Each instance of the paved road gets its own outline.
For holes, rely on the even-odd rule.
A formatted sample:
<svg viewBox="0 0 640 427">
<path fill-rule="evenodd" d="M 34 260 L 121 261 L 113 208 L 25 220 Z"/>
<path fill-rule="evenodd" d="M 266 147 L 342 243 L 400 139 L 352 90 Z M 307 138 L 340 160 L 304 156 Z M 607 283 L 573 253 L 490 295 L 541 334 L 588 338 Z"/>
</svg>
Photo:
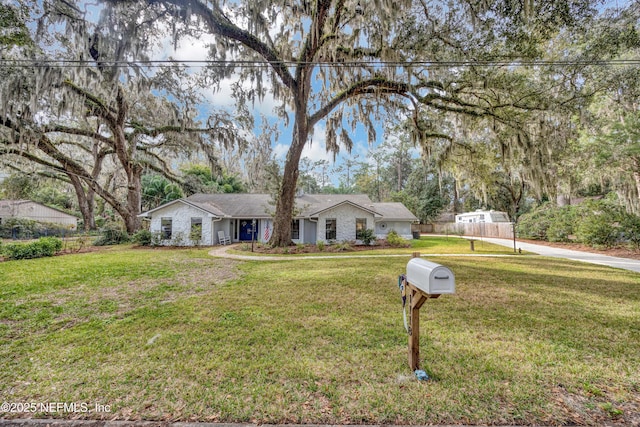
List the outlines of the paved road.
<svg viewBox="0 0 640 427">
<path fill-rule="evenodd" d="M 536 253 L 543 256 L 553 257 L 585 262 L 595 264 L 604 265 L 636 272 L 640 272 L 640 261 L 638 260 L 610 256 L 587 252 L 566 249 L 542 245 L 527 243 L 518 241 L 516 246 L 524 251 Z M 493 238 L 484 238 L 481 240 L 491 243 L 513 248 L 513 240 Z"/>
</svg>

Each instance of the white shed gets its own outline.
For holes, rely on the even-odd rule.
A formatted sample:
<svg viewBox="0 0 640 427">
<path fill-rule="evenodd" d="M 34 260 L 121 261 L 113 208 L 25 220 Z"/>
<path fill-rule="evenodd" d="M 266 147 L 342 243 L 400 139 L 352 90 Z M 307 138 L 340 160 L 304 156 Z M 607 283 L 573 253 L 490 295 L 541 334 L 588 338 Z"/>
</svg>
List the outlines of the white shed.
<svg viewBox="0 0 640 427">
<path fill-rule="evenodd" d="M 67 227 L 72 230 L 76 230 L 78 218 L 60 210 L 53 208 L 28 200 L 0 200 L 0 223 L 7 219 L 13 218 L 24 219 L 40 222 L 58 224 Z"/>
<path fill-rule="evenodd" d="M 455 223 L 479 223 L 481 222 L 486 223 L 506 223 L 510 222 L 508 215 L 504 212 L 491 210 L 486 210 L 478 209 L 478 210 L 471 212 L 462 213 L 455 216 Z"/>
</svg>

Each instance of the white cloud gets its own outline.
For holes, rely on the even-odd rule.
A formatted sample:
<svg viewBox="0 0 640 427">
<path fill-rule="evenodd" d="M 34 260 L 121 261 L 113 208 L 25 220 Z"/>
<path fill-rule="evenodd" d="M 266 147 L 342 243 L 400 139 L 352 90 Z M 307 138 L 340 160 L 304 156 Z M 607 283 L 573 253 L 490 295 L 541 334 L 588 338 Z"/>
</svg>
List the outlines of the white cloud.
<svg viewBox="0 0 640 427">
<path fill-rule="evenodd" d="M 327 152 L 326 145 L 326 128 L 318 124 L 314 130 L 314 134 L 303 150 L 302 158 L 308 158 L 312 161 L 326 160 L 336 165 L 341 163 L 345 159 L 358 159 L 364 162 L 369 157 L 371 148 L 367 141 L 355 140 L 351 153 L 348 153 L 343 147 L 334 160 L 333 153 Z M 277 159 L 285 159 L 288 150 L 290 145 L 286 139 L 291 137 L 286 134 L 280 139 L 284 142 L 277 143 L 274 147 L 274 153 Z M 361 137 L 363 135 L 355 135 Z"/>
<path fill-rule="evenodd" d="M 311 161 L 326 160 L 333 162 L 333 154 L 326 151 L 326 127 L 317 125 L 314 129 L 313 135 L 310 141 L 308 141 L 303 150 L 301 158 L 309 158 Z M 289 132 L 285 132 L 280 137 L 281 142 L 276 143 L 273 148 L 274 155 L 277 159 L 284 160 L 290 147 L 290 141 L 291 135 Z"/>
<path fill-rule="evenodd" d="M 313 135 L 303 150 L 302 157 L 306 157 L 313 161 L 326 160 L 333 162 L 333 154 L 328 152 L 326 148 L 326 127 L 318 125 L 314 129 Z"/>
<path fill-rule="evenodd" d="M 281 143 L 277 143 L 273 148 L 273 152 L 275 157 L 278 159 L 285 159 L 290 146 L 290 145 L 285 144 Z"/>
<path fill-rule="evenodd" d="M 231 78 L 226 78 L 220 82 L 219 88 L 204 89 L 203 93 L 208 104 L 214 107 L 227 108 L 233 108 L 235 104 L 232 88 L 239 80 L 239 75 Z M 249 106 L 251 110 L 256 118 L 263 114 L 266 117 L 275 117 L 274 108 L 282 104 L 276 100 L 269 91 L 262 100 L 256 100 L 254 104 Z M 251 82 L 245 81 L 241 83 L 243 89 L 247 90 L 251 89 Z"/>
<path fill-rule="evenodd" d="M 170 57 L 177 61 L 206 61 L 209 57 L 209 45 L 215 41 L 212 35 L 204 34 L 196 39 L 192 37 L 187 37 L 180 40 L 177 46 L 174 46 L 172 37 L 168 36 L 161 42 L 161 47 L 152 55 L 152 59 L 159 60 L 164 60 Z M 219 83 L 219 87 L 214 87 L 202 89 L 202 93 L 207 104 L 212 107 L 230 109 L 234 107 L 235 101 L 233 98 L 232 87 L 240 80 L 240 76 L 238 75 L 226 78 Z M 263 115 L 267 117 L 275 117 L 274 108 L 282 104 L 273 97 L 270 89 L 269 80 L 265 74 L 263 77 L 263 84 L 267 89 L 265 97 L 261 100 L 257 100 L 253 106 L 252 111 L 256 116 Z M 251 89 L 252 83 L 248 81 L 240 83 L 245 90 Z M 203 64 L 193 64 L 198 66 Z"/>
<path fill-rule="evenodd" d="M 194 39 L 190 38 L 181 40 L 172 55 L 177 61 L 203 61 L 207 60 L 209 52 L 209 45 L 214 41 L 212 37 L 206 35 L 198 39 Z"/>
</svg>

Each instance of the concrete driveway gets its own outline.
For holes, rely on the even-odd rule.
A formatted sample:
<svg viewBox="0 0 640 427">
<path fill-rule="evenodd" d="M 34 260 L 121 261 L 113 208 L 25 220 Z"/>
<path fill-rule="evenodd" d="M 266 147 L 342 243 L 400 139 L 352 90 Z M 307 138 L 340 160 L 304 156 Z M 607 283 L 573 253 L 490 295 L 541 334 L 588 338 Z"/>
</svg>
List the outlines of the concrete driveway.
<svg viewBox="0 0 640 427">
<path fill-rule="evenodd" d="M 517 241 L 517 247 L 525 251 L 536 253 L 543 256 L 553 257 L 585 262 L 589 263 L 603 265 L 628 270 L 636 272 L 640 272 L 640 260 L 609 256 L 593 253 L 566 249 Z M 486 242 L 496 244 L 513 248 L 513 240 L 493 238 L 483 238 L 482 240 Z"/>
</svg>

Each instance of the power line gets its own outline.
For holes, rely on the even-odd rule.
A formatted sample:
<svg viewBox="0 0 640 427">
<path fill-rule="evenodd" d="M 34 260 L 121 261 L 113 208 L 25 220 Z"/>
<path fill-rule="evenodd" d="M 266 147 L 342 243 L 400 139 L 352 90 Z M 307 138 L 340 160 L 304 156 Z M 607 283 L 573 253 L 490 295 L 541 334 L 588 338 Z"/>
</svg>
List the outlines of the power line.
<svg viewBox="0 0 640 427">
<path fill-rule="evenodd" d="M 180 65 L 190 67 L 229 67 L 252 68 L 267 68 L 273 66 L 295 67 L 302 65 L 315 65 L 320 67 L 339 68 L 356 68 L 363 67 L 386 68 L 412 68 L 416 67 L 431 68 L 470 67 L 498 67 L 569 66 L 596 66 L 603 67 L 640 65 L 640 58 L 634 59 L 580 60 L 490 60 L 430 61 L 347 61 L 343 62 L 329 61 L 308 62 L 282 61 L 275 61 L 269 62 L 254 60 L 158 60 L 108 61 L 69 60 L 37 59 L 22 60 L 18 59 L 0 59 L 0 67 L 15 67 L 44 68 L 49 67 L 72 68 L 93 68 L 107 66 L 122 68 L 136 66 L 140 67 L 159 68 Z"/>
</svg>

